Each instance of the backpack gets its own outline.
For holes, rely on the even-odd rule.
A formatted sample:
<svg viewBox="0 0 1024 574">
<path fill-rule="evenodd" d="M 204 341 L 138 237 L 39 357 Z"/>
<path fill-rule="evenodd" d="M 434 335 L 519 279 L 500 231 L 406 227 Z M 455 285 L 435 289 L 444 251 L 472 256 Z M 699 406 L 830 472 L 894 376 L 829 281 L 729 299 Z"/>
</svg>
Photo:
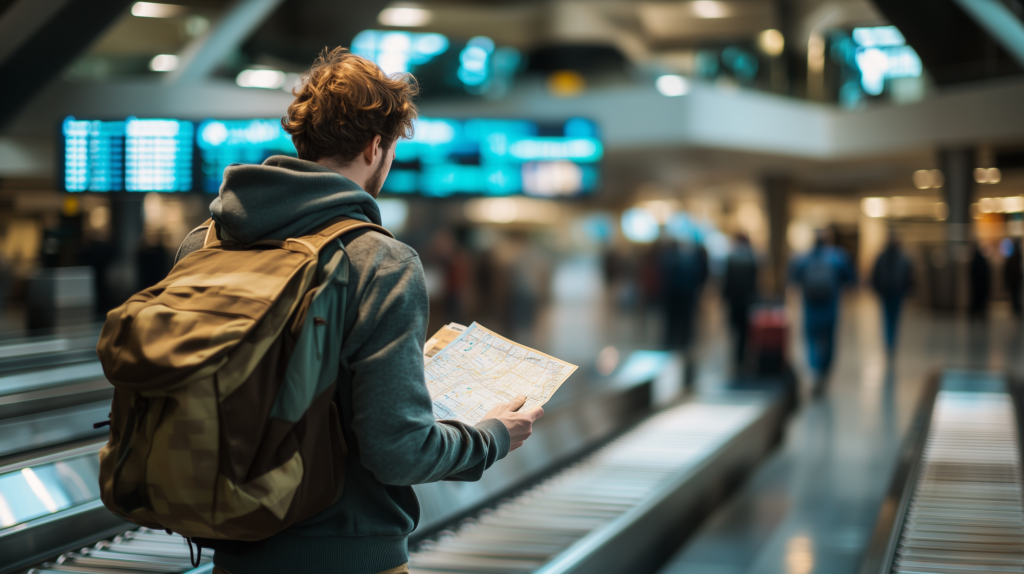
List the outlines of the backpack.
<svg viewBox="0 0 1024 574">
<path fill-rule="evenodd" d="M 839 287 L 835 269 L 824 254 L 811 254 L 803 273 L 803 289 L 805 297 L 810 303 L 826 303 L 833 300 L 837 293 Z"/>
<path fill-rule="evenodd" d="M 218 540 L 254 541 L 264 539 L 321 511 L 341 497 L 347 449 L 335 400 L 350 262 L 339 237 L 360 228 L 392 235 L 379 226 L 349 219 L 335 219 L 309 235 L 295 239 L 258 241 L 247 245 L 217 238 L 216 225 L 211 219 L 203 247 L 183 258 L 163 281 L 140 292 L 108 314 L 96 348 L 106 376 L 114 386 L 109 441 L 100 451 L 101 500 L 110 511 L 138 525 L 174 531 L 184 536 Z"/>
</svg>

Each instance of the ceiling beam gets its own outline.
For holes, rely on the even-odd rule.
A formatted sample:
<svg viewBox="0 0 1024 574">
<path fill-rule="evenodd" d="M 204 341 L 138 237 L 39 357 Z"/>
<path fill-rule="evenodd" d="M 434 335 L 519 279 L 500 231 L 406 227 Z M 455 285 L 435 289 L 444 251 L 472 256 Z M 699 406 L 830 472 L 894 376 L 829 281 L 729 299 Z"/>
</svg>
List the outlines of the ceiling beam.
<svg viewBox="0 0 1024 574">
<path fill-rule="evenodd" d="M 1020 65 L 1024 68 L 1024 25 L 1014 12 L 1009 9 L 1006 5 L 998 0 L 953 0 L 978 23 L 990 36 L 1003 47 L 1010 56 Z"/>
<path fill-rule="evenodd" d="M 207 77 L 264 22 L 267 17 L 281 4 L 282 0 L 237 0 L 211 30 L 188 45 L 180 55 L 177 69 L 164 76 L 164 83 L 169 84 L 201 80 Z"/>
<path fill-rule="evenodd" d="M 42 88 L 85 50 L 118 17 L 123 13 L 132 0 L 68 0 L 28 37 L 22 41 L 0 65 L 0 124 L 1 128 Z M 5 14 L 16 8 L 12 6 Z"/>
<path fill-rule="evenodd" d="M 0 15 L 0 62 L 4 62 L 16 49 L 68 3 L 68 0 L 15 0 L 10 7 Z"/>
</svg>

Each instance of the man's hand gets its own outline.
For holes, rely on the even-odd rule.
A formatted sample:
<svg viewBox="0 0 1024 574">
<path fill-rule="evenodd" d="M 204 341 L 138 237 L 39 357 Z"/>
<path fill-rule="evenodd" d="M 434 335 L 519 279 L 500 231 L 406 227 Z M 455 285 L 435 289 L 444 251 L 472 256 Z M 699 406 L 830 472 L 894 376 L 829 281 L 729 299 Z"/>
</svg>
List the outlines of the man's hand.
<svg viewBox="0 0 1024 574">
<path fill-rule="evenodd" d="M 532 435 L 532 424 L 544 414 L 543 409 L 538 406 L 523 412 L 518 411 L 524 405 L 527 398 L 525 395 L 519 395 L 511 402 L 499 404 L 493 408 L 485 415 L 484 420 L 495 418 L 503 423 L 509 431 L 511 438 L 510 452 L 520 447 L 526 439 Z"/>
</svg>

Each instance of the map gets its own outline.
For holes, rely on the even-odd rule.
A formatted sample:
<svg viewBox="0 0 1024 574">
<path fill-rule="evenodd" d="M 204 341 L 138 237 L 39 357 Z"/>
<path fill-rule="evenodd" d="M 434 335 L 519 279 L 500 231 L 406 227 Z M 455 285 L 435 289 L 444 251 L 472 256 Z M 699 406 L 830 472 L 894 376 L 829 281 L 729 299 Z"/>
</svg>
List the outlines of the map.
<svg viewBox="0 0 1024 574">
<path fill-rule="evenodd" d="M 438 350 L 425 364 L 426 381 L 433 403 L 434 414 L 437 419 L 455 420 L 472 425 L 480 422 L 489 410 L 500 403 L 512 401 L 518 394 L 528 397 L 521 411 L 545 404 L 578 367 L 511 341 L 473 322 L 455 338 Z"/>
<path fill-rule="evenodd" d="M 426 362 L 465 331 L 468 327 L 454 323 L 450 323 L 443 327 L 426 342 L 424 348 L 424 358 Z"/>
</svg>

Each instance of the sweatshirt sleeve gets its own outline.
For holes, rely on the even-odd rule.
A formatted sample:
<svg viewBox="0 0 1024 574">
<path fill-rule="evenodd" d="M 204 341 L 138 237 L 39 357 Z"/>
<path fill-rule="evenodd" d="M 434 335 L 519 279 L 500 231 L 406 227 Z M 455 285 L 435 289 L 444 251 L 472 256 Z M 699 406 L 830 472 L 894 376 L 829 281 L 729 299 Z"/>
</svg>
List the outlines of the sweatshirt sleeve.
<svg viewBox="0 0 1024 574">
<path fill-rule="evenodd" d="M 423 269 L 417 256 L 389 267 L 377 270 L 359 299 L 353 331 L 362 342 L 347 362 L 352 378 L 352 425 L 358 445 L 361 463 L 382 483 L 402 486 L 443 480 L 477 480 L 488 467 L 506 455 L 510 447 L 510 436 L 505 426 L 498 420 L 484 421 L 475 426 L 452 422 L 435 422 L 424 376 L 423 346 L 428 314 L 428 301 Z"/>
</svg>

